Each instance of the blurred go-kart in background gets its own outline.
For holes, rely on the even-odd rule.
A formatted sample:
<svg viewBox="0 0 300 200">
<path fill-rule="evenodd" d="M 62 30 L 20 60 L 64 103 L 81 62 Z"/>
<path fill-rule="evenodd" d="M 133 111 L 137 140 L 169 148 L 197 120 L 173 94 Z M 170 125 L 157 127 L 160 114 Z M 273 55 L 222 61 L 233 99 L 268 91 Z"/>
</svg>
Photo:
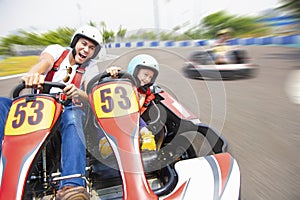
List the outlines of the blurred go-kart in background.
<svg viewBox="0 0 300 200">
<path fill-rule="evenodd" d="M 198 50 L 192 52 L 185 63 L 183 68 L 183 72 L 186 76 L 190 78 L 211 79 L 228 79 L 247 78 L 251 78 L 255 77 L 258 71 L 258 65 L 251 62 L 247 52 L 239 47 L 234 47 L 226 45 L 227 46 L 218 46 L 206 49 Z"/>
</svg>

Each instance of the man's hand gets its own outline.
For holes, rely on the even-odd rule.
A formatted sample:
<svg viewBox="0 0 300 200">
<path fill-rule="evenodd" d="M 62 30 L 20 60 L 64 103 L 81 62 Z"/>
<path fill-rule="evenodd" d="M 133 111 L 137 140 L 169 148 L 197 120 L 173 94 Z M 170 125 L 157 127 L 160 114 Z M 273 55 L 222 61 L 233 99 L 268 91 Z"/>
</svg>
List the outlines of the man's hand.
<svg viewBox="0 0 300 200">
<path fill-rule="evenodd" d="M 22 77 L 21 80 L 25 82 L 26 89 L 27 88 L 42 89 L 42 85 L 44 84 L 45 76 L 37 72 L 35 73 L 29 73 Z"/>
<path fill-rule="evenodd" d="M 78 89 L 74 84 L 70 84 L 66 86 L 63 90 L 64 93 L 66 94 L 68 99 L 77 98 L 80 96 L 80 89 Z"/>
</svg>

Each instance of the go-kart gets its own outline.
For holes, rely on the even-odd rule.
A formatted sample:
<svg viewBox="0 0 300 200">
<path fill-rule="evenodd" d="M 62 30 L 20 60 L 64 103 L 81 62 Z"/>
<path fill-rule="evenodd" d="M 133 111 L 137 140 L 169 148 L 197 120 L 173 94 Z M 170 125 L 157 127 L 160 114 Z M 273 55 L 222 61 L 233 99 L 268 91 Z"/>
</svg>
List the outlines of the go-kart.
<svg viewBox="0 0 300 200">
<path fill-rule="evenodd" d="M 188 58 L 183 67 L 183 72 L 186 77 L 197 79 L 229 79 L 248 78 L 252 78 L 256 76 L 258 68 L 258 65 L 251 63 L 246 51 L 242 49 L 238 48 L 234 48 L 226 46 L 219 46 L 205 50 L 198 50 L 191 53 Z"/>
<path fill-rule="evenodd" d="M 90 104 L 89 117 L 85 131 L 86 135 L 87 157 L 86 174 L 76 174 L 68 176 L 61 176 L 60 169 L 60 136 L 58 126 L 61 113 L 65 104 L 70 103 L 61 99 L 61 93 L 53 94 L 41 93 L 20 95 L 25 86 L 21 84 L 17 86 L 13 93 L 13 102 L 5 128 L 5 133 L 0 164 L 0 199 L 10 200 L 55 198 L 60 180 L 76 177 L 84 177 L 86 181 L 90 199 L 122 199 L 126 200 L 139 199 L 230 199 L 239 199 L 240 193 L 240 172 L 237 162 L 227 150 L 227 143 L 220 133 L 208 125 L 201 122 L 198 117 L 186 108 L 172 95 L 162 87 L 152 85 L 151 90 L 155 97 L 145 112 L 140 116 L 136 84 L 134 78 L 122 70 L 117 78 L 112 78 L 106 73 L 101 73 L 93 77 L 86 86 Z M 157 151 L 141 152 L 140 147 L 139 122 L 141 116 L 148 124 L 148 128 L 154 133 L 157 144 Z M 106 137 L 114 153 L 107 157 L 102 157 L 99 152 L 99 140 L 102 136 Z M 48 88 L 55 87 L 64 88 L 63 84 L 45 82 Z M 209 147 L 205 154 L 201 150 L 204 143 Z"/>
</svg>

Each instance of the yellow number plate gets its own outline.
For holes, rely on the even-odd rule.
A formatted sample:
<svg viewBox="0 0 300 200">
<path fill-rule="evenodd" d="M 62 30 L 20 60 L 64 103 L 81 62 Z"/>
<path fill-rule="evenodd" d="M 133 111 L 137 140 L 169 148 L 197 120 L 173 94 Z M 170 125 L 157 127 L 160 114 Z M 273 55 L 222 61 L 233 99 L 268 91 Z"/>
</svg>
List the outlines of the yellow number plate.
<svg viewBox="0 0 300 200">
<path fill-rule="evenodd" d="M 54 114 L 55 110 L 55 103 L 48 99 L 42 98 L 37 97 L 35 101 L 26 102 L 25 98 L 15 102 L 12 104 L 7 120 L 5 128 L 5 135 L 22 135 L 30 133 L 36 131 L 44 129 L 50 128 L 53 121 Z"/>
<path fill-rule="evenodd" d="M 96 89 L 93 94 L 93 98 L 95 109 L 96 114 L 98 118 L 108 118 L 124 116 L 139 111 L 139 107 L 137 97 L 135 91 L 132 87 L 132 85 L 126 82 L 118 82 L 116 83 L 111 83 L 107 85 L 103 85 Z"/>
</svg>

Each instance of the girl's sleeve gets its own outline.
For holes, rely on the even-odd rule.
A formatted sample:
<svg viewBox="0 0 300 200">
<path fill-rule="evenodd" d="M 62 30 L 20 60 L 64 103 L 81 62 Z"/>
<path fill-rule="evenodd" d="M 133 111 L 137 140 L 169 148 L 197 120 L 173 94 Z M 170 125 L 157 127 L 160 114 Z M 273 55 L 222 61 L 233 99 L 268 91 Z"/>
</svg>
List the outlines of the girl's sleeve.
<svg viewBox="0 0 300 200">
<path fill-rule="evenodd" d="M 139 125 L 140 129 L 147 126 L 146 122 L 141 118 L 143 117 L 140 117 L 140 120 Z"/>
</svg>

